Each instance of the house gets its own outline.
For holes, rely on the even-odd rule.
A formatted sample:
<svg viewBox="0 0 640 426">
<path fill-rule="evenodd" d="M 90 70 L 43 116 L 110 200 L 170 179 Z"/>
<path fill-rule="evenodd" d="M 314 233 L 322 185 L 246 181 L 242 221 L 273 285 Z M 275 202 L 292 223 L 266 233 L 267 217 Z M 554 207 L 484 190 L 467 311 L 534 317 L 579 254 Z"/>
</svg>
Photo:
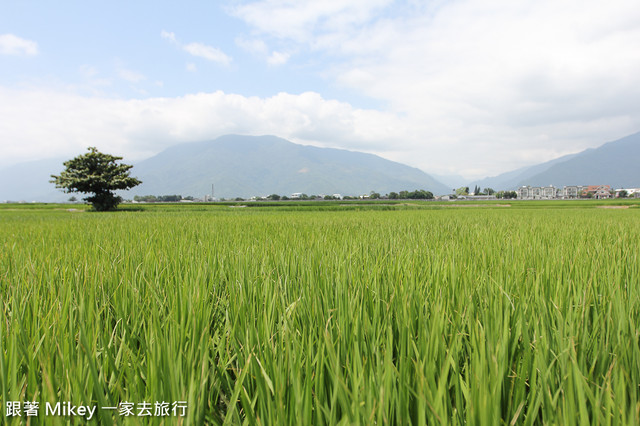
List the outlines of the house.
<svg viewBox="0 0 640 426">
<path fill-rule="evenodd" d="M 585 196 L 589 197 L 590 193 L 592 198 L 601 199 L 607 199 L 612 197 L 611 193 L 611 189 L 610 185 L 590 185 L 585 188 L 582 193 L 584 197 Z"/>
</svg>

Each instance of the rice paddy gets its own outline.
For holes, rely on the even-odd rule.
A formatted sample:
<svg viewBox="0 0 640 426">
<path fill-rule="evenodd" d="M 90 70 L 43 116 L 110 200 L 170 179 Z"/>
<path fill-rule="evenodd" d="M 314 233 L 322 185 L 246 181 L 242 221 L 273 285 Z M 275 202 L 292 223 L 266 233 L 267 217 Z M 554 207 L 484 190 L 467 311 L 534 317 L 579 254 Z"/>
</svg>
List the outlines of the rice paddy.
<svg viewBox="0 0 640 426">
<path fill-rule="evenodd" d="M 233 424 L 639 424 L 640 416 L 640 208 L 602 209 L 587 202 L 569 205 L 514 204 L 512 208 L 478 205 L 460 209 L 430 204 L 378 206 L 325 204 L 312 207 L 230 208 L 226 206 L 163 206 L 111 213 L 57 210 L 52 208 L 0 210 L 0 396 L 6 424 Z M 49 415 L 46 410 L 60 401 L 97 408 L 93 417 Z M 24 402 L 39 402 L 38 416 L 26 417 Z M 7 416 L 13 402 L 21 402 L 21 416 Z M 124 404 L 133 404 L 133 416 L 121 411 Z M 139 410 L 150 403 L 151 415 Z M 163 402 L 170 410 L 154 411 Z"/>
</svg>

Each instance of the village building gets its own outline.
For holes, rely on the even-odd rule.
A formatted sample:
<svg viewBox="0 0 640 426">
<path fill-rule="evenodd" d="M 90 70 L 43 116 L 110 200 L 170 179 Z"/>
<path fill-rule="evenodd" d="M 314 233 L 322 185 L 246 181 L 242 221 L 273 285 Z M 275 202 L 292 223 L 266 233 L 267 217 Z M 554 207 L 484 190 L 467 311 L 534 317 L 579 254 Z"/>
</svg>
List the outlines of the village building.
<svg viewBox="0 0 640 426">
<path fill-rule="evenodd" d="M 610 185 L 571 186 L 565 186 L 562 188 L 556 188 L 552 185 L 542 187 L 522 186 L 516 190 L 518 199 L 529 200 L 571 199 L 583 198 L 587 198 L 603 199 L 612 198 L 612 191 Z"/>
<path fill-rule="evenodd" d="M 640 198 L 640 188 L 620 188 L 614 190 L 615 192 L 615 196 L 616 198 L 620 197 L 623 192 L 626 193 L 626 197 L 629 198 Z"/>
<path fill-rule="evenodd" d="M 610 185 L 589 185 L 583 192 L 584 195 L 592 194 L 591 195 L 592 198 L 601 199 L 605 199 L 612 198 Z"/>
</svg>

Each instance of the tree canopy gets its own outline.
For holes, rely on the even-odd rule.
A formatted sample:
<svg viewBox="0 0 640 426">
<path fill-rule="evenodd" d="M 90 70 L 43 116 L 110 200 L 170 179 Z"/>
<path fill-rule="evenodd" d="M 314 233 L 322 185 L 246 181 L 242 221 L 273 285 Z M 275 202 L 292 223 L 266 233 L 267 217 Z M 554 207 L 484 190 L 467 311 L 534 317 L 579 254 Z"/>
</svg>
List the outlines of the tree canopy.
<svg viewBox="0 0 640 426">
<path fill-rule="evenodd" d="M 58 175 L 51 175 L 52 179 L 50 182 L 55 184 L 57 188 L 62 188 L 68 193 L 78 192 L 92 195 L 83 199 L 92 204 L 93 208 L 98 211 L 114 210 L 121 201 L 121 197 L 115 195 L 114 190 L 125 190 L 139 185 L 141 181 L 129 175 L 132 165 L 116 163 L 123 158 L 102 153 L 94 147 L 89 147 L 87 152 L 63 163 L 65 169 Z"/>
<path fill-rule="evenodd" d="M 461 187 L 455 190 L 456 194 L 457 195 L 469 195 L 469 188 L 468 186 L 466 187 Z"/>
</svg>

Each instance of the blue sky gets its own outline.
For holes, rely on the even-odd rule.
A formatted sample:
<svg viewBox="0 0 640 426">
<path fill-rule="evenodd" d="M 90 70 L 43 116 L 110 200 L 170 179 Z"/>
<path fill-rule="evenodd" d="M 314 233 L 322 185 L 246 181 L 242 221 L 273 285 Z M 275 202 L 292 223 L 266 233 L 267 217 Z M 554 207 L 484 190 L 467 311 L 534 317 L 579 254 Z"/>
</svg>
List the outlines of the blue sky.
<svg viewBox="0 0 640 426">
<path fill-rule="evenodd" d="M 640 130 L 640 4 L 635 0 L 612 1 L 490 0 L 415 1 L 411 0 L 293 1 L 288 0 L 152 2 L 2 1 L 0 20 L 0 167 L 31 159 L 76 155 L 90 145 L 135 161 L 182 142 L 211 139 L 226 133 L 273 134 L 300 143 L 370 152 L 438 174 L 461 174 L 469 178 L 491 175 L 592 147 Z"/>
<path fill-rule="evenodd" d="M 54 6 L 38 2 L 11 2 L 0 18 L 3 33 L 14 34 L 37 43 L 39 53 L 28 60 L 18 55 L 2 57 L 4 65 L 0 71 L 3 84 L 24 85 L 79 86 L 90 94 L 100 94 L 111 97 L 138 98 L 163 96 L 172 97 L 192 93 L 222 90 L 247 96 L 270 96 L 282 91 L 302 92 L 325 84 L 311 58 L 300 57 L 300 63 L 291 63 L 284 67 L 271 66 L 259 56 L 238 46 L 252 31 L 241 19 L 231 16 L 227 11 L 232 8 L 216 2 L 191 1 L 178 3 L 140 2 L 61 2 Z M 228 63 L 190 53 L 182 47 L 191 44 L 217 50 L 230 59 Z M 174 42 L 161 35 L 171 33 L 176 37 Z"/>
</svg>

